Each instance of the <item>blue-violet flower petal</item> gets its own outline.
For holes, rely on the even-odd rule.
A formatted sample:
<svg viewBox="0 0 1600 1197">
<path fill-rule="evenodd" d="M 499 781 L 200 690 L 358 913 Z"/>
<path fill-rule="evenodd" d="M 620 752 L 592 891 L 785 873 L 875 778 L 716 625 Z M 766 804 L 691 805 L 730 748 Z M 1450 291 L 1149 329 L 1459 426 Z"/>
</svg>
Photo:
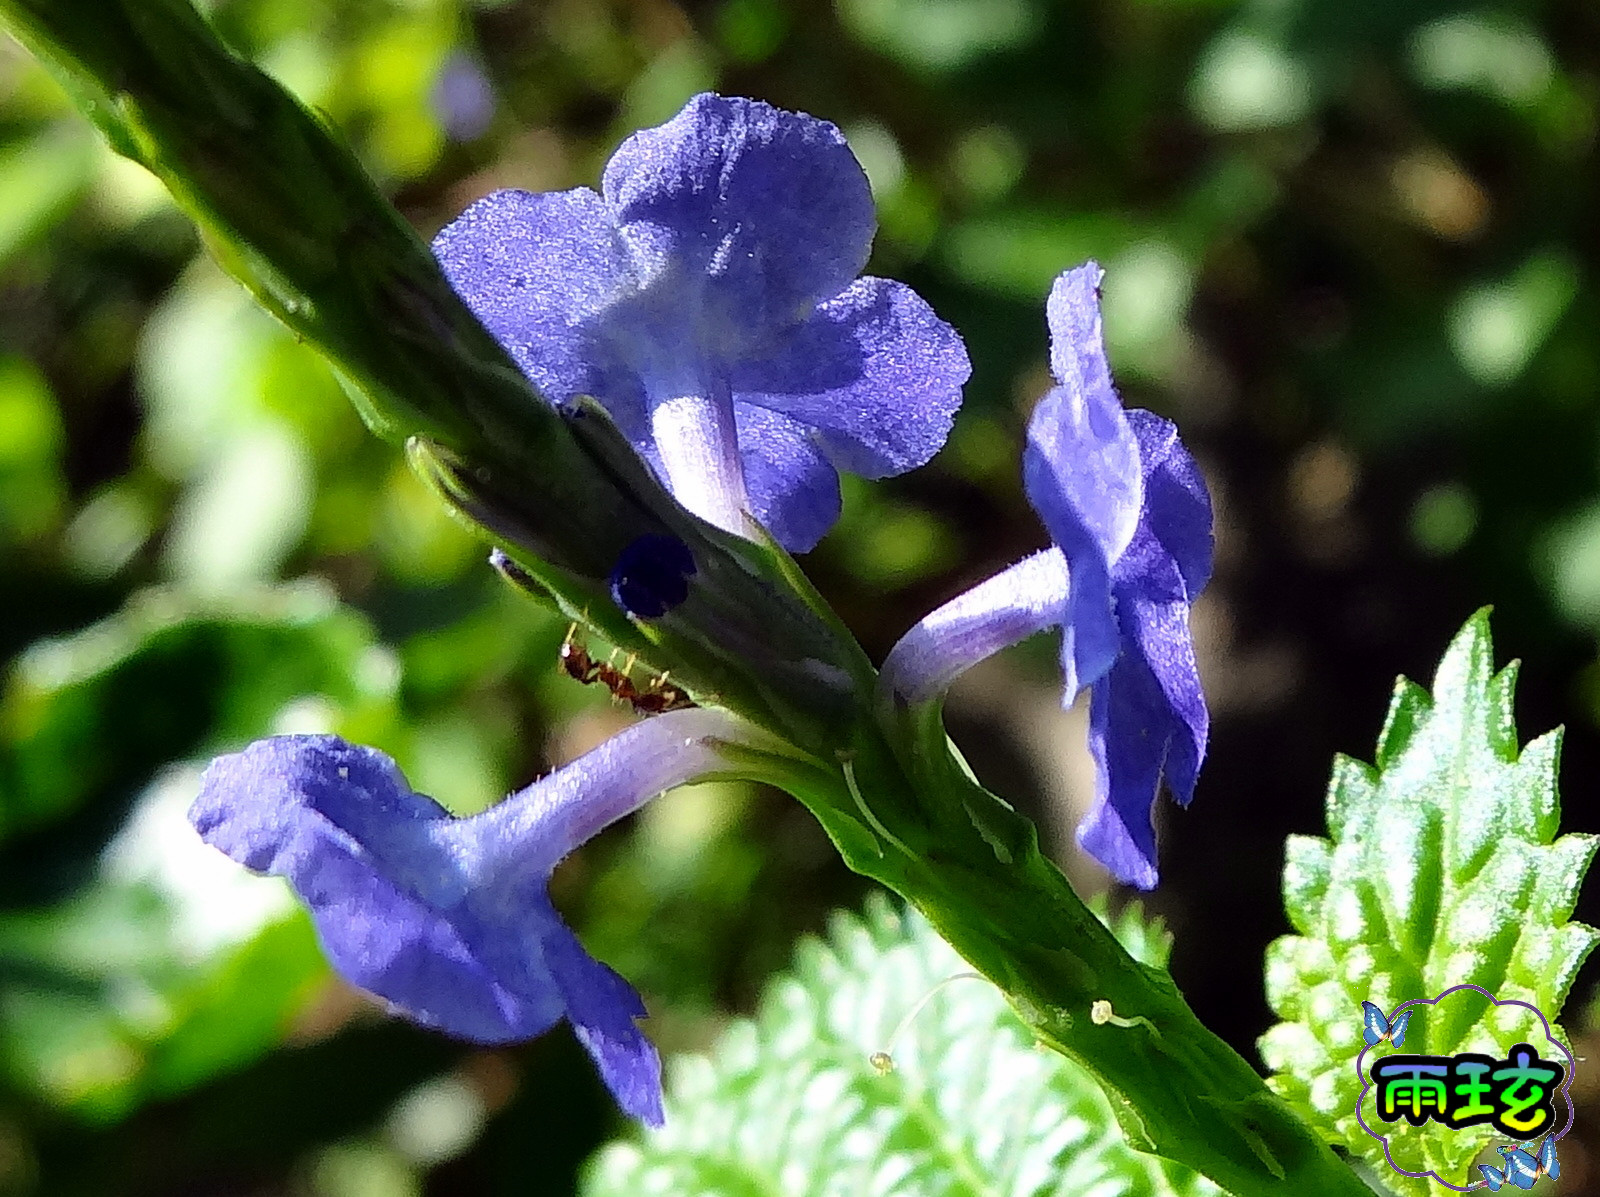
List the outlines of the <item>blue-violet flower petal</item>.
<svg viewBox="0 0 1600 1197">
<path fill-rule="evenodd" d="M 1059 383 L 1038 404 L 1030 421 L 1022 466 L 1027 496 L 1071 565 L 1072 584 L 1061 652 L 1066 692 L 1072 697 L 1109 671 L 1120 645 L 1111 600 L 1111 571 L 1134 536 L 1142 500 L 1138 445 L 1111 380 L 1102 337 L 1098 289 L 1104 271 L 1091 262 L 1058 277 L 1047 305 L 1053 371 Z"/>
<path fill-rule="evenodd" d="M 1209 722 L 1187 623 L 1192 597 L 1210 576 L 1211 508 L 1200 474 L 1171 423 L 1146 411 L 1127 413 L 1138 438 L 1144 474 L 1145 505 L 1134 540 L 1117 563 L 1113 585 L 1122 645 L 1116 663 L 1091 694 L 1089 745 L 1096 762 L 1100 801 L 1077 831 L 1078 843 L 1124 880 L 1147 889 L 1156 885 L 1156 848 L 1151 812 L 1163 776 L 1180 805 L 1190 803 L 1207 742 Z"/>
<path fill-rule="evenodd" d="M 686 507 L 727 530 L 746 535 L 751 515 L 792 551 L 811 549 L 838 516 L 838 469 L 880 478 L 923 464 L 948 434 L 970 368 L 960 338 L 907 286 L 882 279 L 856 277 L 868 257 L 876 219 L 865 175 L 833 124 L 750 100 L 702 94 L 665 125 L 636 133 L 621 145 L 604 171 L 602 195 L 584 188 L 544 195 L 500 190 L 477 202 L 437 236 L 434 250 L 456 290 L 545 395 L 558 404 L 584 394 L 595 396 Z"/>
<path fill-rule="evenodd" d="M 386 999 L 396 1010 L 417 1022 L 475 1042 L 500 1043 L 532 1038 L 566 1016 L 625 1111 L 653 1125 L 661 1122 L 660 1064 L 654 1049 L 634 1023 L 646 1013 L 637 993 L 611 970 L 588 955 L 550 904 L 545 885 L 556 864 L 574 848 L 663 789 L 728 770 L 719 749 L 748 739 L 751 729 L 726 713 L 695 709 L 660 714 L 621 733 L 588 754 L 474 817 L 453 818 L 432 799 L 414 792 L 390 757 L 328 734 L 272 737 L 214 761 L 206 771 L 189 818 L 204 839 L 254 871 L 286 877 L 306 903 L 331 964 L 349 981 Z"/>
</svg>

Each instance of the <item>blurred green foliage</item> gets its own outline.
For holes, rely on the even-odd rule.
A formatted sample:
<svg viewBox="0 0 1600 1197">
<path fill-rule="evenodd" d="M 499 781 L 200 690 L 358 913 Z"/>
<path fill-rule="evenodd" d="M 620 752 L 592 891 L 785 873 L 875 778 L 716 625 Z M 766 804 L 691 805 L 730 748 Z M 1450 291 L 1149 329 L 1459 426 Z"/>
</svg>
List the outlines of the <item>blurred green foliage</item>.
<svg viewBox="0 0 1600 1197">
<path fill-rule="evenodd" d="M 1570 722 L 1569 757 L 1593 764 L 1600 713 L 1600 341 L 1596 339 L 1600 12 L 1584 0 L 1487 7 L 1453 0 L 388 0 L 211 0 L 202 6 L 226 38 L 329 117 L 424 234 L 491 188 L 588 186 L 617 140 L 708 86 L 808 111 L 840 123 L 869 173 L 881 214 L 873 270 L 911 281 L 969 340 L 975 376 L 950 445 L 930 468 L 888 485 L 848 485 L 844 520 L 806 564 L 875 655 L 931 604 L 1043 540 L 1017 485 L 1020 428 L 1046 381 L 1042 298 L 1056 272 L 1092 254 L 1108 267 L 1105 321 L 1126 397 L 1178 418 L 1219 493 L 1221 567 L 1200 623 L 1218 721 L 1211 778 L 1171 847 L 1169 912 L 1207 944 L 1223 868 L 1249 917 L 1229 926 L 1252 975 L 1186 964 L 1180 935 L 1176 973 L 1204 1009 L 1208 982 L 1248 1011 L 1286 825 L 1313 830 L 1328 755 L 1360 746 L 1390 676 L 1421 667 L 1473 606 L 1495 601 L 1503 643 L 1530 654 L 1538 723 Z M 390 750 L 422 791 L 472 811 L 610 733 L 625 716 L 553 667 L 564 626 L 505 587 L 392 451 L 367 436 L 328 369 L 221 276 L 152 178 L 99 145 L 43 69 L 0 44 L 0 659 L 0 1136 L 0 1194 L 296 1193 L 326 1197 L 571 1192 L 581 1159 L 611 1131 L 607 1102 L 564 1032 L 504 1053 L 467 1050 L 399 1025 L 327 976 L 305 924 L 275 884 L 248 879 L 189 839 L 180 812 L 208 755 L 274 730 L 331 728 Z M 701 1047 L 827 911 L 861 893 L 802 810 L 750 787 L 702 787 L 670 795 L 563 866 L 554 894 L 592 947 L 644 990 L 665 1048 Z M 1063 739 L 1047 681 L 1049 652 L 1030 645 L 951 708 L 978 771 L 1059 826 L 1030 744 Z M 1266 741 L 1302 750 L 1297 765 L 1229 764 Z M 1568 823 L 1595 824 L 1577 783 Z"/>
</svg>

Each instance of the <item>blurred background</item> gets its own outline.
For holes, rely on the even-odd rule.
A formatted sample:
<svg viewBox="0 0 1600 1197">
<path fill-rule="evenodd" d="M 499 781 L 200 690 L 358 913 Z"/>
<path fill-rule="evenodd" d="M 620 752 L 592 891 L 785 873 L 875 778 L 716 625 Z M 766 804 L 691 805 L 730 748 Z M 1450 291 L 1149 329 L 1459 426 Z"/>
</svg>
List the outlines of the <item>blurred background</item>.
<svg viewBox="0 0 1600 1197">
<path fill-rule="evenodd" d="M 1566 724 L 1566 827 L 1600 831 L 1600 337 L 1600 8 L 1584 0 L 1492 5 L 1455 0 L 376 0 L 216 0 L 203 6 L 226 39 L 330 118 L 425 236 L 489 189 L 592 186 L 615 143 L 708 87 L 812 113 L 840 124 L 870 176 L 882 220 L 871 271 L 908 280 L 965 335 L 976 367 L 952 440 L 931 466 L 890 484 L 848 486 L 844 520 L 804 563 L 877 659 L 928 608 L 1045 540 L 1019 489 L 1020 434 L 1047 377 L 1043 300 L 1056 273 L 1092 255 L 1106 265 L 1106 332 L 1125 399 L 1177 418 L 1218 499 L 1219 571 L 1195 618 L 1215 720 L 1212 754 L 1192 810 L 1162 812 L 1164 883 L 1152 902 L 1178 933 L 1173 969 L 1202 1016 L 1247 1055 L 1270 1020 L 1259 982 L 1262 949 L 1287 928 L 1277 890 L 1284 834 L 1322 831 L 1321 796 L 1335 751 L 1370 758 L 1395 673 L 1422 679 L 1472 610 L 1492 602 L 1500 658 L 1524 660 L 1518 709 L 1525 736 Z M 614 732 L 627 715 L 555 668 L 564 626 L 501 584 L 393 452 L 366 434 L 331 373 L 222 277 L 150 175 L 105 151 L 37 65 L 0 43 L 0 1196 L 569 1194 L 584 1157 L 623 1127 L 566 1029 L 510 1051 L 472 1050 L 395 1022 L 327 974 L 306 921 L 277 882 L 253 879 L 197 842 L 182 815 L 208 757 L 272 731 L 334 729 L 394 754 L 417 788 L 470 812 Z M 832 908 L 863 896 L 805 811 L 779 794 L 724 785 L 671 794 L 563 865 L 553 891 L 589 946 L 643 990 L 667 1051 L 701 1048 Z M 984 780 L 1034 813 L 1081 888 L 1105 884 L 1070 848 L 1089 782 L 1081 713 L 1061 713 L 1051 644 L 1040 639 L 972 672 L 951 696 L 951 726 Z M 1594 1171 L 1569 1140 L 1564 1190 L 1584 1192 Z M 1566 1011 L 1577 1032 L 1600 973 L 1588 969 Z"/>
</svg>

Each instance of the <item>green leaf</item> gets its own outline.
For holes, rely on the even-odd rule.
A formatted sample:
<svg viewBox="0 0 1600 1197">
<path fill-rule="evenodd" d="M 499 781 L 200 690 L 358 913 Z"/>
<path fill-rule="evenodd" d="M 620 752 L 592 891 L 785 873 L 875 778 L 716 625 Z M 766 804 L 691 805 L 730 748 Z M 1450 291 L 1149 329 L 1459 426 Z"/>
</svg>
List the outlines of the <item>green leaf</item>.
<svg viewBox="0 0 1600 1197">
<path fill-rule="evenodd" d="M 47 128 L 31 137 L 0 146 L 0 266 L 56 224 L 67 213 L 89 184 L 97 158 L 95 143 L 75 127 Z"/>
<path fill-rule="evenodd" d="M 65 438 L 59 406 L 40 370 L 25 359 L 0 355 L 0 544 L 39 538 L 56 528 L 65 507 L 67 491 L 62 462 Z"/>
<path fill-rule="evenodd" d="M 0 1066 L 14 1085 L 35 1097 L 87 1120 L 102 1122 L 121 1117 L 149 1097 L 171 1095 L 254 1058 L 280 1040 L 293 1017 L 328 974 L 308 919 L 280 880 L 251 875 L 195 837 L 184 813 L 197 787 L 198 766 L 169 769 L 136 802 L 133 816 L 112 841 L 93 880 L 69 900 L 48 908 L 0 914 Z"/>
<path fill-rule="evenodd" d="M 680 1059 L 671 1071 L 666 1127 L 637 1143 L 613 1143 L 590 1164 L 584 1197 L 691 1192 L 709 1197 L 799 1197 L 803 1194 L 1000 1194 L 1195 1195 L 1221 1192 L 1195 1173 L 1129 1148 L 1097 1083 L 1072 1062 L 1036 1048 L 1032 1035 L 991 984 L 967 977 L 936 988 L 970 968 L 919 916 L 878 898 L 861 917 L 836 915 L 827 941 L 802 943 L 793 971 L 770 987 L 755 1018 L 732 1026 L 709 1058 Z M 1171 937 L 1132 908 L 1112 923 L 1130 951 L 1152 967 L 1163 965 Z M 880 1074 L 871 1056 L 892 1046 L 893 1070 Z M 908 1025 L 891 1046 L 893 1031 L 909 1015 Z"/>
<path fill-rule="evenodd" d="M 1338 757 L 1326 801 L 1330 839 L 1296 836 L 1288 840 L 1284 884 L 1285 906 L 1296 932 L 1269 946 L 1266 970 L 1268 998 L 1281 1021 L 1259 1043 L 1277 1090 L 1313 1117 L 1329 1137 L 1374 1164 L 1384 1181 L 1401 1192 L 1430 1193 L 1431 1180 L 1407 1180 L 1386 1167 L 1380 1144 L 1361 1129 L 1354 1112 L 1362 1087 L 1354 1064 L 1362 1046 L 1360 1001 L 1370 1000 L 1387 1012 L 1410 999 L 1433 999 L 1455 984 L 1477 984 L 1500 1000 L 1526 1000 L 1555 1019 L 1578 969 L 1600 933 L 1569 918 L 1597 837 L 1557 834 L 1559 729 L 1519 749 L 1512 713 L 1515 664 L 1495 674 L 1487 611 L 1478 612 L 1451 643 L 1434 678 L 1433 696 L 1406 679 L 1399 679 L 1372 766 Z M 1521 1040 L 1558 1059 L 1536 1018 L 1521 1007 L 1496 1008 L 1474 993 L 1414 1009 L 1404 1051 L 1445 1056 L 1470 1050 L 1497 1056 Z M 1396 1161 L 1411 1171 L 1435 1170 L 1447 1181 L 1463 1184 L 1472 1158 L 1494 1136 L 1398 1122 L 1390 1138 Z"/>
<path fill-rule="evenodd" d="M 291 700 L 321 695 L 349 712 L 389 701 L 398 671 L 360 615 L 340 605 L 327 589 L 306 583 L 221 602 L 206 602 L 176 592 L 151 591 L 135 597 L 119 614 L 70 637 L 37 643 L 21 655 L 0 689 L 0 840 L 77 810 L 106 811 L 144 786 L 160 766 L 261 734 Z"/>
</svg>

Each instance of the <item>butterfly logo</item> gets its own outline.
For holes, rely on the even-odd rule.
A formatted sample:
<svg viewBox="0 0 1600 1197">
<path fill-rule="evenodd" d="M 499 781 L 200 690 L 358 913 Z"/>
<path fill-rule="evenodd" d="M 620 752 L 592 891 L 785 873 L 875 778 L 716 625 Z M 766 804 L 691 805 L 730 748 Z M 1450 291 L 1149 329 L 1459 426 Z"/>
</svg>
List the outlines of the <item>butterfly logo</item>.
<svg viewBox="0 0 1600 1197">
<path fill-rule="evenodd" d="M 1412 1011 L 1408 1011 L 1400 1015 L 1391 1023 L 1386 1018 L 1381 1009 L 1369 1001 L 1362 1001 L 1363 1012 L 1364 1038 L 1367 1046 L 1374 1046 L 1387 1040 L 1396 1048 L 1401 1047 Z"/>
<path fill-rule="evenodd" d="M 1504 1159 L 1503 1169 L 1488 1165 L 1479 1165 L 1489 1189 L 1497 1191 L 1508 1184 L 1524 1189 L 1531 1189 L 1541 1174 L 1555 1178 L 1560 1176 L 1560 1169 L 1556 1154 L 1554 1137 L 1546 1137 L 1536 1157 L 1522 1148 L 1498 1147 Z"/>
</svg>

